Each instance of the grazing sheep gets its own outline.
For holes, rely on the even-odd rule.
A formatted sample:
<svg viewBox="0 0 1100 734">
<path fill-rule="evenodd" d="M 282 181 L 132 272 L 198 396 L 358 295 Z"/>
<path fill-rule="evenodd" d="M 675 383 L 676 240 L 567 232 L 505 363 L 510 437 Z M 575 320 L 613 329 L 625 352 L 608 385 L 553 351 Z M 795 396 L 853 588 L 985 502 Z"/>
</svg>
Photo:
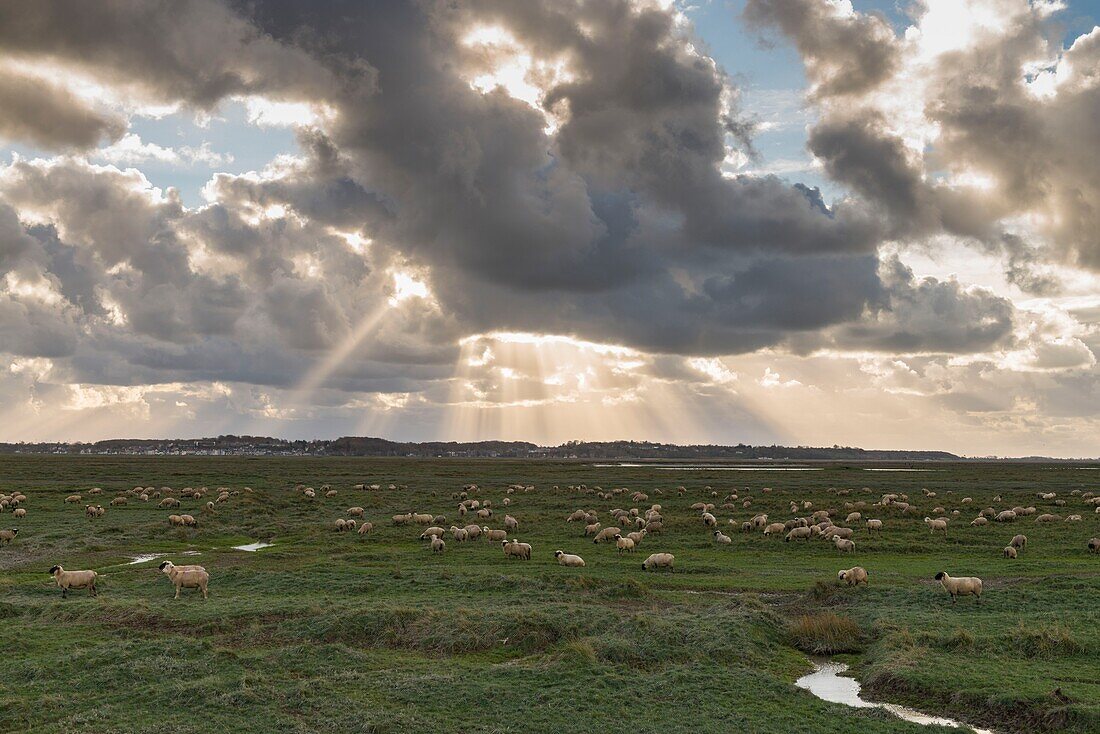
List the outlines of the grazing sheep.
<svg viewBox="0 0 1100 734">
<path fill-rule="evenodd" d="M 339 491 L 335 490 L 328 490 L 324 495 L 328 498 L 336 497 Z"/>
<path fill-rule="evenodd" d="M 347 530 L 347 523 L 344 519 L 340 518 L 334 521 L 334 527 L 337 532 L 341 532 Z"/>
<path fill-rule="evenodd" d="M 855 532 L 850 528 L 844 528 L 833 526 L 831 526 L 824 530 L 822 534 L 823 538 L 827 540 L 832 539 L 851 539 Z"/>
<path fill-rule="evenodd" d="M 434 519 L 433 515 L 426 513 L 411 513 L 411 519 L 415 524 L 422 525 L 429 525 Z"/>
<path fill-rule="evenodd" d="M 600 523 L 596 522 L 585 526 L 584 532 L 584 536 L 594 535 L 598 533 L 602 527 Z"/>
<path fill-rule="evenodd" d="M 183 526 L 193 527 L 197 527 L 197 521 L 192 515 L 188 514 L 184 514 L 180 516 L 183 522 Z"/>
<path fill-rule="evenodd" d="M 862 583 L 868 585 L 868 572 L 862 567 L 857 566 L 849 569 L 838 571 L 838 581 L 844 582 L 849 586 L 854 586 Z"/>
<path fill-rule="evenodd" d="M 657 520 L 653 520 L 646 523 L 643 529 L 648 533 L 659 534 L 663 534 L 663 522 Z"/>
<path fill-rule="evenodd" d="M 571 514 L 567 517 L 566 522 L 582 521 L 586 518 L 587 514 L 584 510 L 578 509 Z"/>
<path fill-rule="evenodd" d="M 457 542 L 464 542 L 468 540 L 468 534 L 466 530 L 453 525 L 449 528 L 453 539 Z"/>
<path fill-rule="evenodd" d="M 930 528 L 930 533 L 933 534 L 937 531 L 942 532 L 946 537 L 947 529 L 947 519 L 933 519 L 925 516 L 924 521 Z"/>
<path fill-rule="evenodd" d="M 634 552 L 635 548 L 635 543 L 629 537 L 624 537 L 620 534 L 616 534 L 614 537 L 616 543 L 617 551 L 620 555 L 624 552 Z"/>
<path fill-rule="evenodd" d="M 67 503 L 79 503 L 82 498 L 80 494 L 76 494 L 66 497 L 64 501 Z"/>
<path fill-rule="evenodd" d="M 509 540 L 505 539 L 501 541 L 505 556 L 509 558 L 514 557 L 524 560 L 530 560 L 532 551 L 531 545 L 526 543 L 521 543 L 515 540 Z"/>
<path fill-rule="evenodd" d="M 646 530 L 642 529 L 640 530 L 628 533 L 626 537 L 634 541 L 635 546 L 639 546 L 646 534 Z"/>
<path fill-rule="evenodd" d="M 1025 535 L 1019 534 L 1013 537 L 1009 545 L 1015 549 L 1024 549 L 1027 543 L 1027 539 Z"/>
<path fill-rule="evenodd" d="M 1100 538 L 1091 538 L 1087 543 L 1087 547 L 1090 552 L 1096 553 L 1100 553 Z"/>
<path fill-rule="evenodd" d="M 357 533 L 360 535 L 364 535 L 368 534 L 373 531 L 374 527 L 373 523 L 365 521 L 358 527 Z"/>
<path fill-rule="evenodd" d="M 703 522 L 706 527 L 715 527 L 717 524 L 717 520 L 715 516 L 709 512 L 702 512 L 701 518 Z"/>
<path fill-rule="evenodd" d="M 773 534 L 782 534 L 786 529 L 783 523 L 776 522 L 768 524 L 764 529 L 762 533 L 766 536 Z"/>
<path fill-rule="evenodd" d="M 507 536 L 507 531 L 499 529 L 491 529 L 487 527 L 482 527 L 482 534 L 488 542 L 494 542 L 505 539 Z"/>
<path fill-rule="evenodd" d="M 350 516 L 365 517 L 365 508 L 357 506 L 355 507 L 351 507 L 346 510 L 346 514 Z"/>
<path fill-rule="evenodd" d="M 608 527 L 601 530 L 594 536 L 593 543 L 597 544 L 605 541 L 614 539 L 619 533 L 618 529 L 614 527 Z"/>
<path fill-rule="evenodd" d="M 394 526 L 405 525 L 409 523 L 413 516 L 413 513 L 406 513 L 404 514 L 397 514 L 392 516 L 392 523 Z"/>
<path fill-rule="evenodd" d="M 963 577 L 953 578 L 948 575 L 946 571 L 940 571 L 934 577 L 951 596 L 953 603 L 957 602 L 957 596 L 975 595 L 977 598 L 979 604 L 983 585 L 981 579 L 976 577 Z"/>
<path fill-rule="evenodd" d="M 184 524 L 183 516 L 173 514 L 168 516 L 168 520 L 171 526 L 175 526 L 182 527 Z"/>
<path fill-rule="evenodd" d="M 489 508 L 484 508 L 477 510 L 476 515 L 479 519 L 489 519 L 493 516 L 493 511 Z"/>
<path fill-rule="evenodd" d="M 215 503 L 211 501 L 212 502 L 208 502 L 203 506 L 202 511 L 207 514 L 218 514 L 215 510 Z"/>
<path fill-rule="evenodd" d="M 842 552 L 852 552 L 855 548 L 855 542 L 844 538 L 837 537 L 834 540 L 835 547 Z"/>
<path fill-rule="evenodd" d="M 62 595 L 65 599 L 69 589 L 81 589 L 88 588 L 91 596 L 97 596 L 96 583 L 97 573 L 91 570 L 71 571 L 65 571 L 61 565 L 55 565 L 47 572 L 53 576 L 57 584 L 62 590 Z"/>
<path fill-rule="evenodd" d="M 180 502 L 177 498 L 167 497 L 158 502 L 158 507 L 163 508 L 172 507 L 176 507 L 180 506 Z"/>
<path fill-rule="evenodd" d="M 1017 513 L 1011 510 L 1006 510 L 997 514 L 994 519 L 998 522 L 1014 522 L 1017 518 Z"/>
<path fill-rule="evenodd" d="M 654 568 L 666 568 L 670 571 L 674 571 L 674 562 L 675 558 L 673 554 L 667 553 L 653 553 L 642 562 L 642 568 L 647 571 Z"/>
<path fill-rule="evenodd" d="M 715 530 L 713 536 L 716 543 L 721 544 L 728 545 L 732 544 L 732 538 L 726 535 L 719 530 Z"/>
<path fill-rule="evenodd" d="M 208 588 L 209 576 L 208 572 L 200 567 L 176 567 L 171 562 L 167 561 L 160 566 L 163 573 L 167 575 L 175 586 L 175 599 L 179 599 L 182 588 L 195 588 L 201 590 L 204 601 L 208 596 Z"/>
<path fill-rule="evenodd" d="M 1066 522 L 1078 522 L 1082 521 L 1082 516 L 1079 514 L 1071 514 L 1073 515 L 1068 515 L 1065 519 Z M 15 511 L 20 513 L 20 510 Z"/>
<path fill-rule="evenodd" d="M 512 516 L 506 514 L 504 520 L 504 524 L 506 528 L 510 531 L 514 531 L 518 530 L 519 522 Z"/>
<path fill-rule="evenodd" d="M 1045 513 L 1036 517 L 1035 523 L 1042 523 L 1058 521 L 1061 519 L 1059 516 L 1053 514 Z"/>
<path fill-rule="evenodd" d="M 976 527 L 983 526 L 988 524 L 988 519 L 983 516 L 979 516 L 973 520 L 970 524 L 971 526 Z"/>
<path fill-rule="evenodd" d="M 13 511 L 13 516 L 16 518 L 25 518 L 27 515 L 27 510 L 23 508 L 18 508 Z"/>
<path fill-rule="evenodd" d="M 474 524 L 470 524 L 463 528 L 466 532 L 469 540 L 477 540 L 481 536 L 482 530 L 481 526 Z"/>
<path fill-rule="evenodd" d="M 437 535 L 432 534 L 430 541 L 430 548 L 433 553 L 442 553 L 445 549 L 445 541 Z"/>
<path fill-rule="evenodd" d="M 585 561 L 578 555 L 564 553 L 562 550 L 556 550 L 554 555 L 560 565 L 568 567 L 585 567 Z"/>
<path fill-rule="evenodd" d="M 15 539 L 19 531 L 17 528 L 0 530 L 0 545 L 9 543 Z"/>
<path fill-rule="evenodd" d="M 424 530 L 424 531 L 419 537 L 420 540 L 426 540 L 434 535 L 442 537 L 445 532 L 443 528 L 438 526 L 433 526 Z"/>
<path fill-rule="evenodd" d="M 1005 558 L 1016 559 L 1018 555 L 1015 547 L 1010 546 L 1006 546 L 1003 550 L 1003 555 Z"/>
<path fill-rule="evenodd" d="M 862 514 L 859 512 L 851 512 L 846 518 L 845 523 L 850 524 L 860 521 L 862 518 Z"/>
<path fill-rule="evenodd" d="M 808 527 L 795 527 L 788 532 L 784 539 L 785 542 L 801 539 L 808 540 L 812 535 L 812 530 Z"/>
<path fill-rule="evenodd" d="M 869 532 L 874 531 L 881 531 L 883 527 L 882 521 L 878 519 L 868 519 L 866 522 L 866 527 Z"/>
</svg>

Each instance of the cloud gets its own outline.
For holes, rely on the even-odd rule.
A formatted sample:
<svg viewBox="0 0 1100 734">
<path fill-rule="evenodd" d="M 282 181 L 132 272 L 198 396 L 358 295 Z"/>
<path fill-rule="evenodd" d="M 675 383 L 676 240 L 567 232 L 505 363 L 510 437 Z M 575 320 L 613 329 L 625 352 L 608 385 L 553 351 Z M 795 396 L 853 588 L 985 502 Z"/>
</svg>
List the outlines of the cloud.
<svg viewBox="0 0 1100 734">
<path fill-rule="evenodd" d="M 117 140 L 125 130 L 125 122 L 117 116 L 101 112 L 91 108 L 63 87 L 39 78 L 0 68 L 0 138 L 27 143 L 48 150 L 71 150 L 92 148 L 102 140 Z"/>
</svg>

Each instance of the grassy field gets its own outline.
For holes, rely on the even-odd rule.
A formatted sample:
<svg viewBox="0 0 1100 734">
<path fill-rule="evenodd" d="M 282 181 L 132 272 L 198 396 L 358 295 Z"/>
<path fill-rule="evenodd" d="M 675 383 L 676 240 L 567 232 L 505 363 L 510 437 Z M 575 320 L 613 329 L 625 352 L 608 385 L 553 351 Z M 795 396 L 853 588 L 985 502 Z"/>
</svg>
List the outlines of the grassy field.
<svg viewBox="0 0 1100 734">
<path fill-rule="evenodd" d="M 0 547 L 0 622 L 4 629 L 0 678 L 0 731 L 23 732 L 507 732 L 955 732 L 905 723 L 881 711 L 827 704 L 791 684 L 810 667 L 804 650 L 839 653 L 873 696 L 1009 731 L 1100 732 L 1100 557 L 1086 552 L 1087 539 L 1100 535 L 1100 517 L 1072 490 L 1100 492 L 1100 471 L 1032 465 L 935 465 L 928 472 L 871 472 L 860 466 L 827 465 L 821 471 L 749 472 L 599 466 L 591 463 L 370 459 L 0 457 L 0 493 L 25 492 L 27 517 L 0 514 L 0 527 L 21 529 L 15 542 Z M 882 517 L 886 530 L 871 537 L 859 526 L 855 554 L 842 554 L 823 540 L 796 543 L 739 532 L 739 523 L 760 511 L 786 521 L 791 500 L 808 500 L 844 519 L 846 502 L 875 502 L 885 492 L 906 493 L 922 512 L 916 517 L 868 506 L 863 517 Z M 391 527 L 392 514 L 414 510 L 458 520 L 453 493 L 474 482 L 497 511 L 489 525 L 501 528 L 505 510 L 520 520 L 517 536 L 535 547 L 531 562 L 506 559 L 498 544 L 451 542 L 443 555 L 430 554 L 415 527 Z M 566 516 L 578 507 L 606 511 L 661 503 L 666 531 L 646 538 L 636 554 L 619 556 L 613 545 L 594 545 Z M 204 516 L 196 499 L 171 512 L 134 499 L 94 520 L 63 498 L 101 486 L 98 505 L 135 486 L 248 488 Z M 187 590 L 179 601 L 154 561 L 128 566 L 133 555 L 162 552 L 177 563 L 202 563 L 211 573 L 209 601 Z M 1017 505 L 1085 517 L 1081 522 L 968 525 L 980 508 Z M 98 599 L 77 591 L 64 601 L 46 570 L 55 564 L 102 573 Z M 952 602 L 932 578 L 938 570 L 985 579 L 985 597 Z M 718 548 L 690 504 L 706 500 L 719 504 L 736 491 L 736 508 L 714 510 L 733 545 Z M 350 506 L 363 506 L 377 529 L 367 537 L 331 529 Z M 962 511 L 945 537 L 930 535 L 921 518 L 937 506 Z M 640 561 L 658 550 L 676 554 L 676 573 L 644 573 Z M 869 569 L 869 587 L 837 588 L 836 571 L 857 564 Z M 631 504 L 628 493 L 604 500 L 569 485 L 647 491 L 649 501 Z M 1028 547 L 1017 560 L 1002 559 L 1001 550 L 1016 532 L 1028 535 Z M 182 510 L 199 518 L 198 529 L 169 528 L 166 515 Z M 586 558 L 584 569 L 560 568 L 552 554 L 559 548 Z M 309 499 L 293 489 L 297 483 L 336 488 L 338 496 Z M 231 549 L 258 539 L 275 543 L 256 554 Z M 506 486 L 535 485 L 502 507 Z M 1035 497 L 1039 490 L 1056 492 L 1065 507 Z M 352 489 L 363 482 L 383 485 L 379 492 Z"/>
</svg>

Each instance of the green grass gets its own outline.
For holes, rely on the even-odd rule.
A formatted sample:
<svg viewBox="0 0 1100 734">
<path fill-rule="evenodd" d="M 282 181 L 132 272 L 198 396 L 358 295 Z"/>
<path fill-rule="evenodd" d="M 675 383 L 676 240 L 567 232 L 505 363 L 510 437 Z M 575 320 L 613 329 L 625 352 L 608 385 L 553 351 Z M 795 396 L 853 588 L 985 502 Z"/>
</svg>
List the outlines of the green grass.
<svg viewBox="0 0 1100 734">
<path fill-rule="evenodd" d="M 1100 595 L 1100 558 L 1085 551 L 1087 538 L 1100 535 L 1100 518 L 1069 492 L 1095 490 L 1096 472 L 1031 465 L 935 465 L 932 473 L 880 473 L 838 464 L 816 472 L 723 472 L 599 466 L 576 462 L 264 458 L 0 457 L 0 492 L 24 491 L 28 517 L 0 516 L 0 527 L 20 527 L 16 542 L 0 547 L 0 620 L 6 639 L 0 684 L 0 732 L 401 732 L 441 728 L 462 732 L 587 732 L 610 729 L 644 732 L 935 732 L 879 712 L 827 704 L 791 685 L 808 667 L 806 653 L 842 653 L 872 695 L 1012 731 L 1100 731 L 1100 636 L 1094 634 Z M 843 555 L 822 541 L 789 543 L 739 531 L 739 523 L 759 511 L 785 521 L 792 498 L 847 515 L 844 502 L 874 502 L 884 492 L 906 492 L 922 511 L 913 517 L 865 507 L 887 525 L 880 535 L 856 530 L 857 552 Z M 506 559 L 497 545 L 451 542 L 443 555 L 429 554 L 415 527 L 392 527 L 389 516 L 414 509 L 458 519 L 452 494 L 472 481 L 498 511 L 489 525 L 500 528 L 505 510 L 521 521 L 516 536 L 535 547 L 531 562 Z M 629 492 L 606 501 L 568 486 L 641 489 L 664 508 L 665 533 L 646 538 L 636 554 L 617 555 L 613 545 L 595 545 L 564 517 L 576 509 L 630 508 Z M 98 505 L 137 485 L 254 488 L 220 505 L 214 518 L 198 512 L 208 497 L 169 511 L 135 499 L 94 521 L 63 497 L 101 486 Z M 155 562 L 125 565 L 139 553 L 165 553 L 177 563 L 202 563 L 211 573 L 209 601 L 191 591 L 178 600 Z M 1086 517 L 1082 523 L 968 526 L 979 508 L 1019 505 Z M 55 563 L 102 572 L 98 599 L 78 591 L 64 601 L 45 570 Z M 731 490 L 740 494 L 734 508 L 714 511 L 734 545 L 717 547 L 689 504 L 722 501 Z M 982 603 L 963 597 L 955 606 L 932 578 L 938 570 L 985 579 Z M 333 532 L 331 523 L 357 504 L 377 526 L 370 536 Z M 963 511 L 945 537 L 930 536 L 921 518 L 938 505 Z M 643 573 L 640 561 L 657 550 L 676 554 L 676 573 Z M 836 571 L 857 564 L 869 569 L 870 586 L 837 587 Z M 1019 560 L 1005 560 L 999 552 L 1018 531 L 1030 539 Z M 586 558 L 584 569 L 559 568 L 551 554 L 558 548 Z M 292 488 L 330 483 L 339 496 L 305 499 Z M 506 509 L 500 503 L 512 482 L 536 485 Z M 198 516 L 198 529 L 168 528 L 171 511 Z M 253 540 L 274 540 L 275 546 L 253 554 L 230 549 Z M 1038 489 L 1056 492 L 1071 505 L 1062 509 L 1036 497 Z M 402 487 L 364 492 L 351 489 L 362 482 Z"/>
</svg>

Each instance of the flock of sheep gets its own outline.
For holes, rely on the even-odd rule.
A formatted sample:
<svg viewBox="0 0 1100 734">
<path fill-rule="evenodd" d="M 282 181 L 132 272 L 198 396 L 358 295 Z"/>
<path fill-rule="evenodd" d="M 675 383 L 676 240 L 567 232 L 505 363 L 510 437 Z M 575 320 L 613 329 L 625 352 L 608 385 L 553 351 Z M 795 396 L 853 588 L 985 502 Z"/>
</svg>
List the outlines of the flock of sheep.
<svg viewBox="0 0 1100 734">
<path fill-rule="evenodd" d="M 868 535 L 885 531 L 883 519 L 863 517 L 868 513 L 905 517 L 920 514 L 904 493 L 887 493 L 874 502 L 844 499 L 843 509 L 814 509 L 812 501 L 789 501 L 790 520 L 778 522 L 759 512 L 743 522 L 730 517 L 727 523 L 745 533 L 761 532 L 765 536 L 783 536 L 785 542 L 820 540 L 831 543 L 839 552 L 854 553 L 856 527 L 861 525 Z M 515 539 L 520 527 L 519 519 L 505 512 L 500 529 L 487 525 L 496 515 L 492 500 L 476 498 L 483 490 L 471 483 L 452 495 L 458 517 L 478 520 L 465 525 L 447 524 L 446 515 L 413 512 L 391 515 L 391 526 L 417 525 L 423 529 L 418 536 L 434 554 L 446 552 L 448 533 L 453 544 L 483 540 L 500 546 L 506 559 L 532 560 L 532 545 Z M 563 520 L 584 527 L 582 536 L 596 544 L 613 542 L 618 553 L 634 553 L 651 536 L 661 536 L 665 528 L 663 504 L 651 503 L 647 508 L 609 509 L 604 516 L 592 509 L 576 509 Z M 202 513 L 217 514 L 218 505 L 241 493 L 252 494 L 252 489 L 217 488 L 215 500 L 206 500 L 207 487 L 185 488 L 177 493 L 166 487 L 136 487 L 111 499 L 109 506 L 126 505 L 130 499 L 146 502 L 157 500 L 159 509 L 180 508 L 182 499 L 200 501 Z M 716 511 L 748 510 L 754 500 L 731 491 L 716 508 L 719 493 L 706 486 L 705 490 L 715 502 L 697 501 L 688 507 L 718 546 L 731 545 L 734 540 L 720 529 Z M 1068 514 L 1064 519 L 1055 513 L 1040 513 L 1032 506 L 998 510 L 987 506 L 969 524 L 977 528 L 993 522 L 1014 523 L 1034 514 L 1036 523 L 1082 522 L 1082 514 Z M 159 566 L 175 587 L 176 600 L 182 589 L 196 589 L 207 599 L 210 574 L 200 565 L 177 566 L 167 560 Z M 66 598 L 70 589 L 87 589 L 92 596 L 97 595 L 97 572 L 90 570 L 68 571 L 56 564 L 48 571 Z M 934 575 L 954 602 L 960 596 L 975 596 L 980 602 L 983 585 L 978 577 L 953 577 L 943 570 Z M 568 486 L 569 493 L 590 495 L 611 503 L 627 497 L 634 506 L 650 502 L 647 493 L 620 488 L 607 491 L 581 484 Z M 361 506 L 350 507 L 331 526 L 338 532 L 352 531 L 366 536 L 376 529 Z M 1100 515 L 1100 497 L 1089 491 L 1072 490 L 1068 501 L 1051 492 L 1038 492 L 1037 499 L 1061 508 L 1074 501 Z M 931 534 L 947 535 L 949 526 L 963 511 L 937 506 L 923 520 Z M 0 496 L 0 512 L 10 511 L 15 518 L 26 518 L 27 495 L 18 492 Z M 656 551 L 642 562 L 643 570 L 675 570 L 675 555 Z M 837 572 L 837 582 L 851 586 L 868 583 L 868 571 L 860 565 Z M 552 555 L 560 566 L 585 568 L 583 556 L 558 549 Z M 1001 553 L 1012 560 L 1027 547 L 1027 536 L 1017 533 Z M 500 504 L 509 509 L 515 495 L 535 491 L 535 486 L 518 484 L 507 486 Z M 191 514 L 169 514 L 167 520 L 171 527 L 198 527 L 197 519 Z M 101 505 L 86 504 L 84 513 L 90 518 L 102 518 L 106 511 Z M 0 530 L 0 546 L 16 540 L 18 528 Z M 306 499 L 317 497 L 316 489 L 299 484 L 294 490 Z M 1100 538 L 1093 537 L 1085 544 L 1089 552 L 1100 553 Z M 337 491 L 325 484 L 319 489 L 327 498 L 337 497 Z M 65 503 L 80 504 L 84 496 L 76 494 L 65 497 Z M 838 499 L 850 496 L 853 489 L 833 490 Z M 938 493 L 924 489 L 924 501 L 935 501 Z M 360 485 L 355 490 L 379 490 L 381 485 Z M 688 492 L 681 486 L 674 491 L 678 501 Z M 962 508 L 973 504 L 971 497 L 963 497 L 959 503 Z M 90 489 L 88 495 L 99 495 L 102 489 Z M 770 487 L 759 491 L 770 495 Z"/>
</svg>

